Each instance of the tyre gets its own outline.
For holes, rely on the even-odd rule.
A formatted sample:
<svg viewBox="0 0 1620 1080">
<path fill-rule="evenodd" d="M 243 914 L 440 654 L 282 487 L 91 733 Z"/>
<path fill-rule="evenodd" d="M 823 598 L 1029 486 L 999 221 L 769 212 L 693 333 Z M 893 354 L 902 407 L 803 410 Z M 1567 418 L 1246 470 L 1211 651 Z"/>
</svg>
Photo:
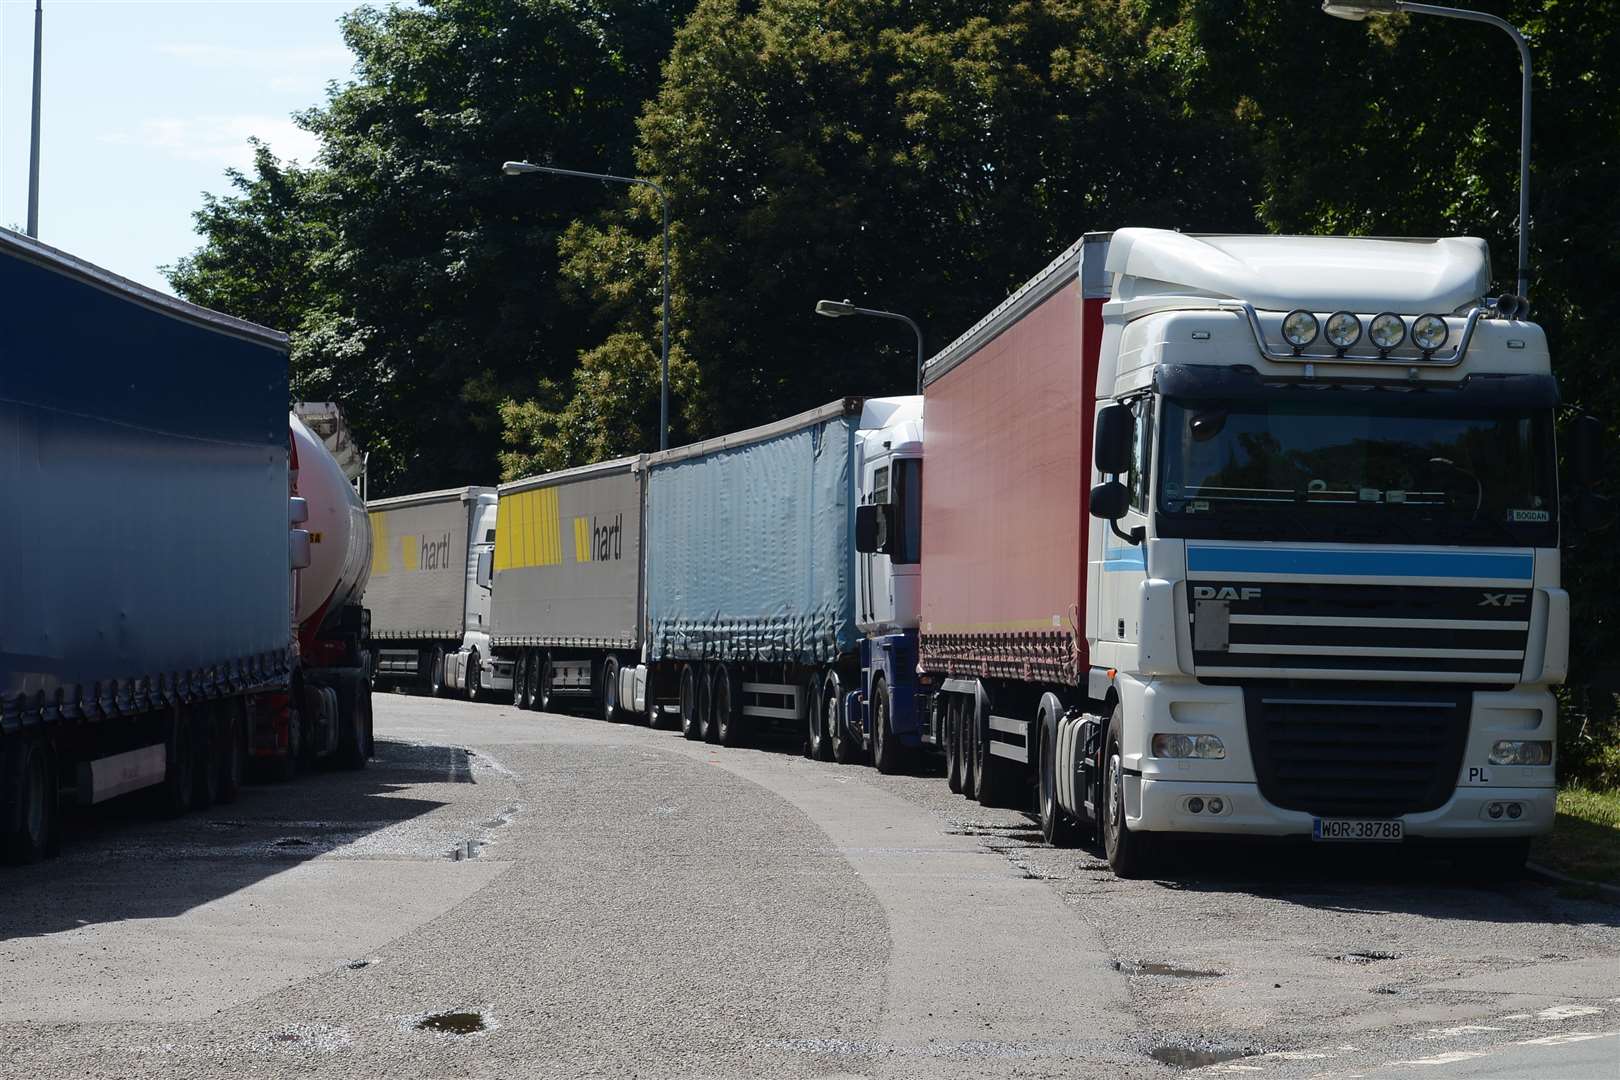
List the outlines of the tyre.
<svg viewBox="0 0 1620 1080">
<path fill-rule="evenodd" d="M 1101 826 L 1105 857 L 1118 877 L 1129 879 L 1139 878 L 1149 875 L 1152 865 L 1152 839 L 1149 834 L 1130 832 L 1125 814 L 1122 742 L 1123 710 L 1116 704 L 1109 725 L 1104 754 L 1104 803 Z"/>
<path fill-rule="evenodd" d="M 941 718 L 942 736 L 946 760 L 947 785 L 950 791 L 956 794 L 962 794 L 962 770 L 958 742 L 958 719 L 955 695 L 941 695 L 935 707 Z"/>
<path fill-rule="evenodd" d="M 974 719 L 971 725 L 975 730 L 976 793 L 979 804 L 985 807 L 1005 807 L 1011 804 L 1010 791 L 1013 785 L 1007 764 L 991 752 L 991 740 L 988 725 L 988 716 L 979 716 L 980 700 L 976 694 L 967 697 L 968 714 Z"/>
<path fill-rule="evenodd" d="M 688 663 L 682 666 L 679 678 L 679 705 L 682 735 L 689 740 L 698 740 L 702 735 L 699 716 L 700 700 L 698 669 L 692 664 Z"/>
<path fill-rule="evenodd" d="M 524 649 L 519 651 L 514 662 L 513 679 L 514 696 L 513 703 L 518 710 L 528 710 L 531 706 L 530 686 L 528 681 L 530 650 Z"/>
<path fill-rule="evenodd" d="M 890 691 L 884 678 L 879 675 L 874 678 L 871 699 L 870 711 L 872 726 L 872 756 L 874 765 L 881 774 L 893 774 L 900 771 L 903 757 L 902 749 L 892 729 L 892 701 Z"/>
<path fill-rule="evenodd" d="M 858 747 L 844 724 L 841 679 L 836 671 L 829 671 L 824 680 L 823 697 L 824 727 L 830 747 L 830 757 L 839 764 L 850 764 L 855 762 L 859 755 Z"/>
<path fill-rule="evenodd" d="M 193 735 L 193 717 L 190 705 L 175 706 L 166 745 L 166 774 L 160 790 L 161 807 L 165 813 L 177 816 L 190 810 L 194 801 L 196 786 L 196 756 Z"/>
<path fill-rule="evenodd" d="M 962 780 L 962 795 L 971 800 L 977 799 L 977 745 L 978 741 L 976 709 L 972 698 L 962 694 L 955 694 L 957 722 L 957 744 L 961 762 Z"/>
<path fill-rule="evenodd" d="M 475 702 L 481 699 L 483 692 L 481 682 L 482 677 L 481 660 L 478 652 L 475 648 L 468 655 L 464 672 L 464 694 L 466 701 Z"/>
<path fill-rule="evenodd" d="M 717 665 L 705 665 L 704 670 L 698 681 L 698 713 L 700 737 L 703 741 L 711 743 L 717 741 L 717 727 L 714 714 L 714 684 Z"/>
<path fill-rule="evenodd" d="M 1078 840 L 1079 828 L 1059 804 L 1057 797 L 1057 738 L 1058 722 L 1063 714 L 1059 703 L 1053 694 L 1045 694 L 1042 700 L 1037 720 L 1039 734 L 1038 811 L 1042 835 L 1046 842 L 1056 847 L 1073 847 Z"/>
<path fill-rule="evenodd" d="M 58 845 L 59 814 L 57 777 L 54 756 L 47 740 L 33 736 L 19 736 L 9 741 L 9 747 L 0 746 L 0 766 L 5 772 L 0 778 L 0 854 L 8 864 L 33 863 L 54 854 Z"/>
<path fill-rule="evenodd" d="M 535 679 L 536 685 L 532 707 L 543 712 L 550 712 L 555 702 L 554 677 L 550 654 L 546 652 L 537 652 L 531 663 L 531 679 Z"/>
<path fill-rule="evenodd" d="M 805 689 L 804 710 L 806 733 L 803 750 L 804 755 L 810 759 L 823 761 L 830 760 L 830 743 L 824 728 L 824 714 L 822 703 L 824 681 L 821 672 L 814 672 L 807 679 Z"/>
<path fill-rule="evenodd" d="M 602 719 L 610 724 L 619 720 L 619 680 L 620 666 L 616 656 L 610 655 L 603 661 L 601 672 L 601 695 Z"/>
<path fill-rule="evenodd" d="M 218 720 L 220 736 L 217 748 L 219 759 L 220 784 L 218 792 L 218 802 L 225 804 L 234 803 L 239 796 L 245 769 L 245 749 L 246 745 L 244 704 L 241 698 L 231 698 L 221 703 L 221 713 Z"/>
<path fill-rule="evenodd" d="M 194 787 L 191 805 L 193 809 L 207 809 L 217 801 L 220 785 L 218 742 L 219 707 L 217 702 L 207 702 L 196 705 L 192 711 L 192 745 L 194 760 L 192 772 Z"/>
<path fill-rule="evenodd" d="M 444 680 L 445 651 L 442 645 L 435 645 L 431 651 L 428 662 L 427 679 L 427 685 L 428 693 L 434 697 L 445 697 L 446 690 Z"/>
<path fill-rule="evenodd" d="M 367 728 L 367 715 L 370 694 L 362 684 L 356 686 L 351 701 L 346 699 L 350 696 L 339 693 L 339 706 L 344 714 L 340 719 L 340 744 L 337 755 L 339 767 L 348 770 L 363 770 L 368 763 Z"/>
<path fill-rule="evenodd" d="M 645 675 L 643 720 L 648 728 L 652 730 L 659 730 L 664 726 L 665 720 L 663 710 L 655 692 L 656 683 L 654 669 L 649 668 Z"/>
<path fill-rule="evenodd" d="M 716 666 L 714 677 L 714 717 L 717 730 L 717 740 L 721 746 L 734 747 L 742 743 L 742 728 L 736 689 L 737 683 L 731 670 L 724 665 Z"/>
</svg>

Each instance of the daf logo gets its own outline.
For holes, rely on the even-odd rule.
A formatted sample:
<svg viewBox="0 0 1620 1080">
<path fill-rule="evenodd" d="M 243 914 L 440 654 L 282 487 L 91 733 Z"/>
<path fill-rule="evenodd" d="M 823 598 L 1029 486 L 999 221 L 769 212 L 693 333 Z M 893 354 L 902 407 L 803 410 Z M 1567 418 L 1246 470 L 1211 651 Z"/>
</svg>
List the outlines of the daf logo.
<svg viewBox="0 0 1620 1080">
<path fill-rule="evenodd" d="M 1242 601 L 1260 600 L 1263 591 L 1259 587 L 1203 586 L 1195 586 L 1193 592 L 1194 598 L 1201 600 Z"/>
<path fill-rule="evenodd" d="M 1526 594 L 1509 592 L 1505 593 L 1498 593 L 1484 592 L 1483 598 L 1477 606 L 1487 606 L 1509 608 L 1526 603 L 1528 598 Z"/>
</svg>

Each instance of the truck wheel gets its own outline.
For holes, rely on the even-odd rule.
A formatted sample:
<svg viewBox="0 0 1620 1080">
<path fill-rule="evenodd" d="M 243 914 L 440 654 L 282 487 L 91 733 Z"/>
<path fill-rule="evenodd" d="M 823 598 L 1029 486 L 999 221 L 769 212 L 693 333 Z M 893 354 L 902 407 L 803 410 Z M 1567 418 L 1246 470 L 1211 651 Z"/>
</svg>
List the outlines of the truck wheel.
<svg viewBox="0 0 1620 1080">
<path fill-rule="evenodd" d="M 469 702 L 476 702 L 482 697 L 481 672 L 481 661 L 478 653 L 475 648 L 468 654 L 464 676 L 464 697 Z"/>
<path fill-rule="evenodd" d="M 1007 807 L 1010 803 L 1009 790 L 1012 784 L 1008 776 L 1008 766 L 990 751 L 990 734 L 986 717 L 978 716 L 979 700 L 976 695 L 968 695 L 967 714 L 972 718 L 970 724 L 974 732 L 976 764 L 975 770 L 977 799 L 982 807 Z"/>
<path fill-rule="evenodd" d="M 839 764 L 850 764 L 854 759 L 852 741 L 843 724 L 842 711 L 842 698 L 843 694 L 840 677 L 836 671 L 828 671 L 824 679 L 822 700 L 823 724 L 829 756 Z"/>
<path fill-rule="evenodd" d="M 682 735 L 689 740 L 698 740 L 702 735 L 699 714 L 700 703 L 699 678 L 697 670 L 693 664 L 687 663 L 682 666 L 679 679 L 679 705 Z"/>
<path fill-rule="evenodd" d="M 713 692 L 714 719 L 717 731 L 717 740 L 721 746 L 734 747 L 741 744 L 741 726 L 734 689 L 735 683 L 731 671 L 722 664 L 715 668 Z"/>
<path fill-rule="evenodd" d="M 363 770 L 367 764 L 366 708 L 362 697 L 364 693 L 363 686 L 356 686 L 356 694 L 347 715 L 340 718 L 339 729 L 341 744 L 338 751 L 338 765 L 347 770 Z M 344 695 L 339 695 L 340 708 L 343 704 Z"/>
<path fill-rule="evenodd" d="M 427 681 L 427 688 L 430 695 L 434 697 L 444 697 L 446 691 L 444 677 L 445 651 L 442 645 L 435 645 L 431 652 L 428 664 Z"/>
<path fill-rule="evenodd" d="M 602 719 L 610 724 L 619 720 L 619 662 L 615 656 L 610 655 L 605 658 L 602 667 L 602 686 L 601 691 Z"/>
<path fill-rule="evenodd" d="M 823 727 L 824 716 L 822 708 L 823 678 L 820 672 L 813 672 L 807 679 L 804 689 L 804 710 L 806 733 L 803 748 L 804 756 L 813 760 L 830 760 L 830 745 Z"/>
<path fill-rule="evenodd" d="M 8 864 L 31 864 L 55 853 L 58 845 L 58 790 L 55 763 L 49 744 L 42 738 L 21 736 L 12 740 L 9 749 L 0 749 L 0 767 L 4 767 L 4 776 L 0 778 L 0 852 Z"/>
<path fill-rule="evenodd" d="M 978 778 L 976 746 L 977 741 L 974 703 L 967 695 L 955 694 L 957 713 L 957 744 L 961 762 L 962 778 L 962 793 L 969 801 L 977 798 Z"/>
<path fill-rule="evenodd" d="M 1038 715 L 1039 745 L 1039 768 L 1038 811 L 1042 834 L 1046 842 L 1056 847 L 1073 847 L 1077 841 L 1079 828 L 1059 805 L 1056 793 L 1057 783 L 1057 734 L 1058 722 L 1062 714 L 1060 704 L 1054 695 L 1048 694 L 1043 697 Z"/>
<path fill-rule="evenodd" d="M 698 714 L 700 738 L 706 742 L 716 742 L 717 733 L 713 709 L 714 701 L 714 678 L 715 666 L 707 663 L 698 681 Z"/>
<path fill-rule="evenodd" d="M 1118 877 L 1128 879 L 1140 878 L 1148 875 L 1152 865 L 1151 837 L 1146 833 L 1131 833 L 1125 816 L 1124 793 L 1124 773 L 1121 731 L 1123 724 L 1123 708 L 1116 705 L 1110 721 L 1105 748 L 1104 777 L 1104 803 L 1101 828 L 1106 859 Z"/>
<path fill-rule="evenodd" d="M 894 774 L 900 770 L 903 755 L 902 750 L 892 730 L 892 704 L 891 695 L 885 679 L 881 675 L 874 677 L 870 710 L 872 730 L 872 754 L 874 766 L 881 774 Z"/>
<path fill-rule="evenodd" d="M 958 718 L 954 695 L 940 695 L 942 701 L 935 708 L 942 714 L 941 719 L 942 738 L 946 760 L 946 768 L 948 789 L 953 793 L 958 794 L 962 792 L 962 776 L 961 761 L 958 745 Z"/>
<path fill-rule="evenodd" d="M 222 804 L 234 803 L 238 799 L 243 781 L 245 744 L 243 703 L 241 698 L 231 698 L 222 702 L 218 719 L 218 745 L 220 785 L 218 792 L 218 802 Z"/>
<path fill-rule="evenodd" d="M 161 805 L 167 814 L 178 816 L 191 809 L 195 793 L 195 771 L 196 757 L 192 733 L 193 719 L 189 705 L 175 706 L 166 747 L 166 771 L 161 793 Z"/>
<path fill-rule="evenodd" d="M 519 650 L 514 663 L 513 680 L 513 704 L 519 710 L 526 710 L 530 708 L 530 689 L 528 681 L 530 650 Z"/>
<path fill-rule="evenodd" d="M 222 740 L 218 730 L 220 723 L 218 702 L 206 702 L 193 709 L 192 724 L 194 763 L 193 767 L 194 787 L 192 809 L 207 809 L 217 801 L 221 781 L 219 768 L 220 762 L 218 743 Z"/>
<path fill-rule="evenodd" d="M 554 704 L 554 677 L 550 654 L 546 652 L 537 652 L 531 666 L 531 679 L 535 680 L 537 687 L 532 707 L 538 711 L 549 712 Z"/>
</svg>

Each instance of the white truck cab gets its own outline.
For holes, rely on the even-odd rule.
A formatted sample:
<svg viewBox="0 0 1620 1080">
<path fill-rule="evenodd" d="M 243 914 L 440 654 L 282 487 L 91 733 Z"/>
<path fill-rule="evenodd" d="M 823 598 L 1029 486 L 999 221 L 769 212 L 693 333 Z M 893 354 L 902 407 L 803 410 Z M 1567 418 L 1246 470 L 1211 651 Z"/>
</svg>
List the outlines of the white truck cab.
<svg viewBox="0 0 1620 1080">
<path fill-rule="evenodd" d="M 1099 361 L 1086 634 L 1092 660 L 1091 698 L 1114 702 L 1125 718 L 1119 752 L 1104 763 L 1105 836 L 1112 858 L 1164 831 L 1311 835 L 1320 840 L 1485 839 L 1521 862 L 1526 838 L 1551 828 L 1554 812 L 1555 686 L 1568 669 L 1569 602 L 1559 580 L 1559 504 L 1552 414 L 1559 398 L 1542 329 L 1488 298 L 1489 261 L 1483 240 L 1188 235 L 1147 228 L 1114 232 L 1105 265 L 1111 284 Z"/>
</svg>

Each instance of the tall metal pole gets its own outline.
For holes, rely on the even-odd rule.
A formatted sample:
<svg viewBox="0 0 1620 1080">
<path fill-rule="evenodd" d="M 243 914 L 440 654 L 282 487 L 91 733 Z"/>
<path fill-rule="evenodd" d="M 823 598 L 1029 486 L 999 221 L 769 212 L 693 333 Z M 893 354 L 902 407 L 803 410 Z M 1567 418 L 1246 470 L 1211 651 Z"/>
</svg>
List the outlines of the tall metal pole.
<svg viewBox="0 0 1620 1080">
<path fill-rule="evenodd" d="M 42 25 L 42 0 L 36 0 L 34 36 L 31 139 L 27 219 L 27 236 L 38 238 L 38 211 L 41 111 Z"/>
<path fill-rule="evenodd" d="M 669 296 L 669 206 L 666 192 L 658 183 L 647 179 L 537 165 L 519 161 L 503 162 L 502 172 L 507 175 L 521 175 L 531 173 L 542 173 L 649 187 L 657 193 L 661 201 L 662 213 L 662 327 L 659 450 L 668 449 L 669 417 L 669 386 L 668 363 L 670 307 Z"/>
</svg>

